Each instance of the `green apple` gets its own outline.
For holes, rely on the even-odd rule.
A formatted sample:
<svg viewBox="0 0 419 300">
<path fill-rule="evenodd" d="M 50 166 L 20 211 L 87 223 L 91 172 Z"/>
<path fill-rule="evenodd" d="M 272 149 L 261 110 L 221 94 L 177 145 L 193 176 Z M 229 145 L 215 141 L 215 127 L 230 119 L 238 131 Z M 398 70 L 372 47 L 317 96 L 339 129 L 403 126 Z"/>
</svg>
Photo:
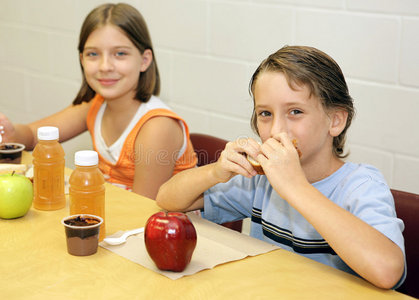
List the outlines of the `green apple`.
<svg viewBox="0 0 419 300">
<path fill-rule="evenodd" d="M 32 204 L 33 196 L 33 186 L 31 181 L 26 177 L 22 175 L 14 174 L 4 174 L 0 176 L 0 218 L 9 219 L 21 217 L 25 215 L 30 208 Z"/>
</svg>

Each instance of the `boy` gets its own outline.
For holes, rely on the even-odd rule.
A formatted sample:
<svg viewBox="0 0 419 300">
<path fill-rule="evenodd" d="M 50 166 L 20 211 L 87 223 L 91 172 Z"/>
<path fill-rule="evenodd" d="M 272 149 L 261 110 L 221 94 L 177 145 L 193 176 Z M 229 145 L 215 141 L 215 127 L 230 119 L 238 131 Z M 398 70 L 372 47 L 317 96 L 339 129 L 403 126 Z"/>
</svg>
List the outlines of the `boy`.
<svg viewBox="0 0 419 300">
<path fill-rule="evenodd" d="M 405 276 L 403 222 L 396 217 L 392 195 L 381 173 L 371 166 L 344 162 L 343 150 L 346 132 L 354 114 L 353 104 L 343 74 L 336 62 L 326 54 L 314 48 L 296 46 L 292 47 L 286 46 L 264 60 L 254 73 L 250 85 L 254 103 L 252 125 L 262 140 L 262 145 L 251 139 L 241 139 L 228 144 L 216 163 L 186 171 L 174 177 L 161 187 L 156 200 L 162 208 L 174 211 L 183 211 L 202 209 L 204 218 L 220 223 L 251 217 L 251 235 L 331 266 L 360 276 L 381 288 L 398 287 L 403 281 Z M 258 175 L 243 153 L 247 154 L 261 164 L 266 176 Z M 293 140 L 297 140 L 298 150 L 294 147 Z"/>
</svg>

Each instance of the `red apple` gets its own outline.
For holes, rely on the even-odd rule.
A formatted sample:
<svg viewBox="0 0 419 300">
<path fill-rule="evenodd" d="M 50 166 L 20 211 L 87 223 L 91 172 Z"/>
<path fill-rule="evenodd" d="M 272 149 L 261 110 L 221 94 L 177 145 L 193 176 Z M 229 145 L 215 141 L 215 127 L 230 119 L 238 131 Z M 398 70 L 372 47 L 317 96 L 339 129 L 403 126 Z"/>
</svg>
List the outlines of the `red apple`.
<svg viewBox="0 0 419 300">
<path fill-rule="evenodd" d="M 196 245 L 197 239 L 196 231 L 193 224 L 184 213 L 176 212 L 159 212 L 152 215 L 148 220 L 145 227 L 145 245 L 148 253 L 156 265 L 161 270 L 168 270 L 178 272 L 183 271 L 190 262 Z"/>
</svg>

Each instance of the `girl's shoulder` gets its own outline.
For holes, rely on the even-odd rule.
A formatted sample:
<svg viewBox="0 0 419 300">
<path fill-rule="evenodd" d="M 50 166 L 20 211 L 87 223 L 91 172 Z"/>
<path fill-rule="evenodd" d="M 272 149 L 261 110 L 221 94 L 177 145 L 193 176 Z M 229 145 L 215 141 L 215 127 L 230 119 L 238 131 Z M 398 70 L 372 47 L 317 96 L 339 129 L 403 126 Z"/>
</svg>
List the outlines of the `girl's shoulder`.
<svg viewBox="0 0 419 300">
<path fill-rule="evenodd" d="M 170 110 L 171 112 L 171 108 L 158 97 L 153 95 L 148 102 L 142 103 L 142 105 L 146 111 L 148 111 L 156 109 L 163 109 Z"/>
<path fill-rule="evenodd" d="M 142 103 L 137 114 L 136 124 L 133 132 L 139 132 L 134 134 L 135 138 L 137 144 L 142 144 L 148 141 L 147 144 L 151 141 L 154 143 L 160 141 L 167 144 L 167 141 L 176 136 L 181 140 L 183 140 L 183 135 L 182 133 L 183 129 L 178 121 L 178 116 L 159 98 L 153 95 L 148 102 Z"/>
</svg>

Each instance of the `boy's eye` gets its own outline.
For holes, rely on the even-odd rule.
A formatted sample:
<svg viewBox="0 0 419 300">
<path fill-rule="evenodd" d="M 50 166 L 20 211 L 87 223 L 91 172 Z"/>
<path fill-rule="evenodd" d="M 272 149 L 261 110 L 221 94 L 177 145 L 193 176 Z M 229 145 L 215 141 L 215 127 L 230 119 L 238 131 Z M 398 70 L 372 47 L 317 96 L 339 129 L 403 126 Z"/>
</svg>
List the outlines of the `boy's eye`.
<svg viewBox="0 0 419 300">
<path fill-rule="evenodd" d="M 127 55 L 127 53 L 123 51 L 118 51 L 116 54 L 116 56 L 123 56 Z"/>
<path fill-rule="evenodd" d="M 291 111 L 290 114 L 293 115 L 301 114 L 303 112 L 297 109 L 295 109 Z"/>
</svg>

